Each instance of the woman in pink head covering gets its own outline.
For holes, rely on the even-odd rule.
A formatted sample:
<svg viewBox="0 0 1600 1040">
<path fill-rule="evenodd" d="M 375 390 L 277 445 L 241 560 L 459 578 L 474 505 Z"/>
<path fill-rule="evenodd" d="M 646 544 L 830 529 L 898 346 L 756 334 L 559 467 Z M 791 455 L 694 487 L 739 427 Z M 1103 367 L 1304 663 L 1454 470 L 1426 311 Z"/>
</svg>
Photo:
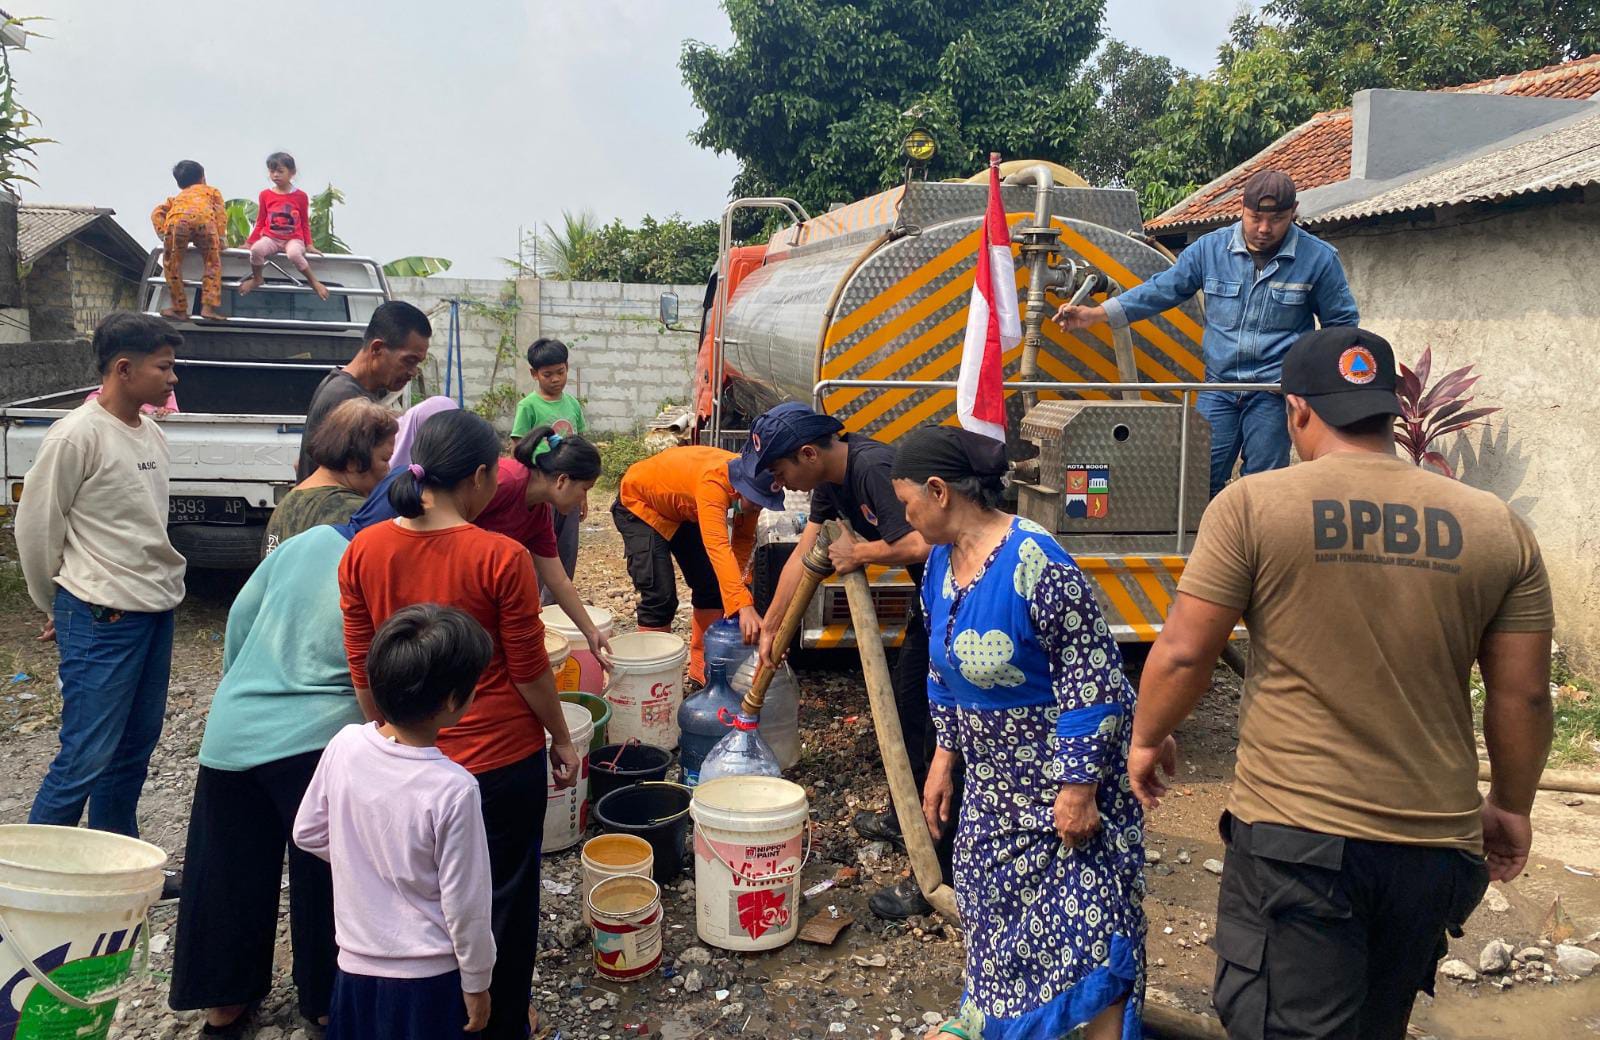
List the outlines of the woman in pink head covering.
<svg viewBox="0 0 1600 1040">
<path fill-rule="evenodd" d="M 411 451 L 417 431 L 425 419 L 444 411 L 455 410 L 460 407 L 453 399 L 443 396 L 433 396 L 423 400 L 405 412 L 400 418 L 394 449 L 390 463 L 391 469 L 396 471 L 407 467 L 411 461 Z"/>
</svg>

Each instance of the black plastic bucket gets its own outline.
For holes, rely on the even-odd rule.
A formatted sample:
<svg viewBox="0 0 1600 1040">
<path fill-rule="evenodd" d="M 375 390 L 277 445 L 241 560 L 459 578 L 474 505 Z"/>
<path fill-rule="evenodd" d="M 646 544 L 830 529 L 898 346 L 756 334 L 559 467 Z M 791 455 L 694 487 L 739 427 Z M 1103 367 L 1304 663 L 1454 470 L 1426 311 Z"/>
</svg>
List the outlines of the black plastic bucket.
<svg viewBox="0 0 1600 1040">
<path fill-rule="evenodd" d="M 652 847 L 654 855 L 652 877 L 659 884 L 668 884 L 680 875 L 689 832 L 689 809 L 692 799 L 691 789 L 683 785 L 661 781 L 653 781 L 621 787 L 606 794 L 595 805 L 594 812 L 602 832 L 635 834 L 646 839 Z"/>
<path fill-rule="evenodd" d="M 632 784 L 664 780 L 672 761 L 672 753 L 666 749 L 651 744 L 605 744 L 590 753 L 589 797 L 592 804 L 612 791 Z"/>
</svg>

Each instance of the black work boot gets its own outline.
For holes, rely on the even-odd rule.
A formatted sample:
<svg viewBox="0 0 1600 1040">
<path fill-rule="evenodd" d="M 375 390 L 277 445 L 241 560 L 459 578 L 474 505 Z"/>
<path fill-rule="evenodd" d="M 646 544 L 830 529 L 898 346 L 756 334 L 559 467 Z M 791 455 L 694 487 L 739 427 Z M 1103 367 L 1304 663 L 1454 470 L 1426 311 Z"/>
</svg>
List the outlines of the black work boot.
<svg viewBox="0 0 1600 1040">
<path fill-rule="evenodd" d="M 869 906 L 875 915 L 885 919 L 899 921 L 915 916 L 927 915 L 933 911 L 931 904 L 924 898 L 915 877 L 906 877 L 894 885 L 884 887 L 870 897 Z"/>
<path fill-rule="evenodd" d="M 869 841 L 881 841 L 889 843 L 901 851 L 905 851 L 905 842 L 897 816 L 893 810 L 879 812 L 858 812 L 853 819 L 853 827 L 861 837 Z"/>
</svg>

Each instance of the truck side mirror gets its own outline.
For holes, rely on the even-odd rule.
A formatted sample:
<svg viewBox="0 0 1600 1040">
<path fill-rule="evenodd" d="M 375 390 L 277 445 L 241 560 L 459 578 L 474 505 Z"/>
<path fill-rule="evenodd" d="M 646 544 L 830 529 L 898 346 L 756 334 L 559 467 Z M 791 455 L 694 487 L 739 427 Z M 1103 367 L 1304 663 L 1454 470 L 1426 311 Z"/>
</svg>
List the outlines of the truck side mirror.
<svg viewBox="0 0 1600 1040">
<path fill-rule="evenodd" d="M 659 321 L 666 329 L 676 329 L 679 323 L 679 299 L 676 293 L 671 291 L 660 294 L 659 301 Z"/>
</svg>

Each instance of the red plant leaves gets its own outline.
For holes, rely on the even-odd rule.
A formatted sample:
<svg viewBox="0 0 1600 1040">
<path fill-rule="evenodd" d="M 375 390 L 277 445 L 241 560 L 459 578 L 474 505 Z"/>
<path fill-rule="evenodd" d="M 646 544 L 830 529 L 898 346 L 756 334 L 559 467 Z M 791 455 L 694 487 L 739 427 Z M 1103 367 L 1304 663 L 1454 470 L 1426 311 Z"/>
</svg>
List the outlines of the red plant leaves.
<svg viewBox="0 0 1600 1040">
<path fill-rule="evenodd" d="M 1440 377 L 1429 387 L 1428 380 L 1432 370 L 1431 346 L 1422 352 L 1415 370 L 1400 364 L 1396 391 L 1402 413 L 1396 427 L 1396 442 L 1407 451 L 1415 465 L 1430 467 L 1454 479 L 1455 473 L 1442 454 L 1432 446 L 1441 438 L 1462 431 L 1501 409 L 1496 406 L 1468 408 L 1474 399 L 1469 393 L 1481 377 L 1472 374 L 1472 365 L 1463 366 Z"/>
</svg>

